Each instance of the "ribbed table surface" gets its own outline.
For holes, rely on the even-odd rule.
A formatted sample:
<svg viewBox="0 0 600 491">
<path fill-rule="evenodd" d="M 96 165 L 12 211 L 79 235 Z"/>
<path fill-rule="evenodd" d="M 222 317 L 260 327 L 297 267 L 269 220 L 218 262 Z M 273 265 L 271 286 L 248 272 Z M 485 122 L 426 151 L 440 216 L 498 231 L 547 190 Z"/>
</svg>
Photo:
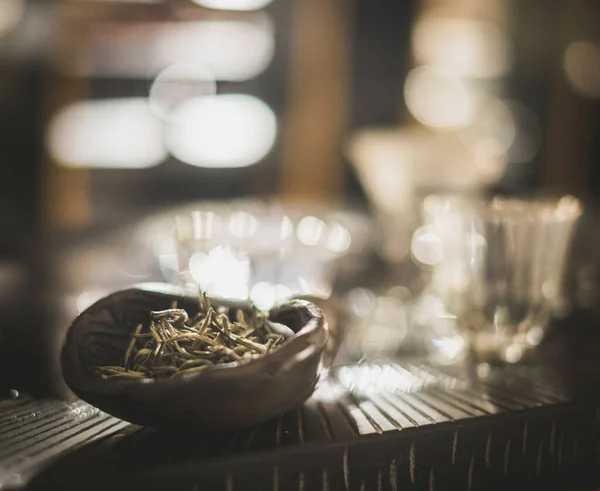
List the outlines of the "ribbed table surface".
<svg viewBox="0 0 600 491">
<path fill-rule="evenodd" d="M 253 428 L 235 432 L 171 434 L 131 425 L 104 413 L 82 401 L 69 402 L 33 399 L 26 396 L 0 402 L 0 487 L 43 489 L 218 489 L 228 491 L 252 489 L 286 490 L 312 490 L 489 489 L 543 486 L 547 489 L 570 485 L 587 486 L 598 482 L 600 471 L 600 405 L 596 399 L 575 399 L 537 368 L 522 368 L 481 378 L 459 368 L 442 370 L 417 363 L 379 363 L 340 366 L 303 406 Z"/>
</svg>

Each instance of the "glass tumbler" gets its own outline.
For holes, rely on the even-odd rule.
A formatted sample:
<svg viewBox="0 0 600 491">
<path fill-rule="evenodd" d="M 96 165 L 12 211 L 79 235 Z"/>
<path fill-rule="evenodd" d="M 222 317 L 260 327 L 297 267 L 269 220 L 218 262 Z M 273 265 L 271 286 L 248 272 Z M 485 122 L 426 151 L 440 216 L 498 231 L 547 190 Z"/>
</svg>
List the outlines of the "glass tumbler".
<svg viewBox="0 0 600 491">
<path fill-rule="evenodd" d="M 476 359 L 484 361 L 518 362 L 528 350 L 540 343 L 553 312 L 561 304 L 563 278 L 574 227 L 582 211 L 580 201 L 570 196 L 552 200 L 497 198 L 487 201 L 457 197 L 429 196 L 424 202 L 424 216 L 431 249 L 435 252 L 431 267 L 431 290 L 439 299 L 443 309 L 440 315 L 455 322 L 458 329 L 467 339 L 472 353 Z"/>
<path fill-rule="evenodd" d="M 369 238 L 369 222 L 361 214 L 331 210 L 318 210 L 274 204 L 246 204 L 242 203 L 230 204 L 198 203 L 176 211 L 168 221 L 168 232 L 169 272 L 172 280 L 193 291 L 199 287 L 211 296 L 253 301 L 259 308 L 266 310 L 278 302 L 295 295 L 313 295 L 327 297 L 331 294 L 338 267 L 338 262 L 350 256 L 359 258 Z"/>
</svg>

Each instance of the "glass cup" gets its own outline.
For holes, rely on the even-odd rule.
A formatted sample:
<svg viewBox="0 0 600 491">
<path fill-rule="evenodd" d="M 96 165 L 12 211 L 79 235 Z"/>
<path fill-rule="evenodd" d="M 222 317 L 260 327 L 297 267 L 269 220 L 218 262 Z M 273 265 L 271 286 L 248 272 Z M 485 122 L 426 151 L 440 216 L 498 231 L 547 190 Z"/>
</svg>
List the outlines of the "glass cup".
<svg viewBox="0 0 600 491">
<path fill-rule="evenodd" d="M 502 361 L 511 363 L 519 361 L 528 350 L 540 343 L 552 314 L 562 304 L 562 285 L 567 256 L 574 228 L 582 210 L 579 200 L 569 196 L 554 200 L 529 200 L 498 198 L 486 201 L 458 197 L 430 196 L 425 199 L 423 209 L 425 222 L 420 237 L 421 250 L 413 244 L 413 253 L 429 264 L 431 275 L 430 291 L 438 297 L 442 309 L 436 315 L 446 322 L 453 322 L 461 334 L 466 337 L 475 358 L 484 361 Z"/>
<path fill-rule="evenodd" d="M 259 308 L 267 309 L 283 299 L 297 295 L 316 295 L 327 298 L 331 293 L 338 261 L 348 256 L 359 255 L 370 237 L 366 218 L 355 213 L 269 205 L 198 203 L 170 214 L 165 229 L 172 231 L 166 238 L 166 247 L 159 256 L 167 258 L 164 271 L 170 280 L 194 291 L 199 287 L 212 296 L 236 299 L 251 299 Z"/>
</svg>

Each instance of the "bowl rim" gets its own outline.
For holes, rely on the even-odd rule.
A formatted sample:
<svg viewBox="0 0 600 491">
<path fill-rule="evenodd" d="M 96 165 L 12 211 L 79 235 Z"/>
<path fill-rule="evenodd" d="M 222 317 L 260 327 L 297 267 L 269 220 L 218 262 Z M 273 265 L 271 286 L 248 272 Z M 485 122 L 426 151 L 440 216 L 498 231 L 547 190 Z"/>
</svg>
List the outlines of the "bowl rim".
<svg viewBox="0 0 600 491">
<path fill-rule="evenodd" d="M 68 327 L 61 349 L 60 365 L 63 377 L 68 386 L 77 394 L 81 392 L 91 392 L 97 394 L 114 394 L 133 390 L 172 389 L 188 387 L 195 383 L 231 379 L 255 373 L 262 373 L 276 378 L 280 373 L 290 369 L 296 362 L 311 356 L 316 352 L 324 352 L 329 336 L 327 322 L 322 312 L 314 303 L 301 299 L 293 299 L 278 304 L 269 310 L 268 313 L 287 307 L 307 309 L 311 317 L 294 335 L 290 337 L 276 350 L 258 359 L 226 363 L 214 365 L 205 370 L 186 374 L 173 378 L 147 378 L 131 380 L 110 379 L 106 380 L 92 374 L 79 357 L 77 334 L 89 317 L 116 302 L 128 302 L 127 295 L 154 295 L 158 297 L 176 297 L 193 299 L 185 289 L 170 284 L 154 283 L 141 283 L 128 288 L 111 293 L 97 301 L 79 314 Z M 251 305 L 250 302 L 214 297 L 210 297 L 215 304 Z"/>
</svg>

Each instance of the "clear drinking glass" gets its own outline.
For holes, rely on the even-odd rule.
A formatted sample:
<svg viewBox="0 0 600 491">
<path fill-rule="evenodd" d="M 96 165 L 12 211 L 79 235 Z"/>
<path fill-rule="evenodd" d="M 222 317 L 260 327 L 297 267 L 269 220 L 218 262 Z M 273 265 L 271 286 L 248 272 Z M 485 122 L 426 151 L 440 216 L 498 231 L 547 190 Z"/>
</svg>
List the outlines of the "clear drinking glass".
<svg viewBox="0 0 600 491">
<path fill-rule="evenodd" d="M 487 202 L 457 197 L 429 196 L 424 202 L 425 221 L 423 243 L 427 243 L 431 273 L 431 290 L 439 299 L 444 311 L 437 315 L 456 323 L 459 331 L 467 338 L 474 356 L 483 361 L 494 360 L 513 362 L 520 360 L 527 350 L 539 344 L 553 312 L 561 304 L 564 269 L 574 227 L 581 213 L 581 206 L 578 200 L 569 196 L 554 200 L 529 200 L 497 198 Z"/>
<path fill-rule="evenodd" d="M 172 233 L 167 238 L 169 265 L 168 271 L 173 281 L 191 289 L 201 288 L 213 296 L 237 299 L 251 299 L 259 308 L 268 309 L 275 303 L 291 296 L 309 294 L 328 297 L 331 293 L 338 260 L 360 254 L 370 237 L 368 221 L 360 214 L 330 210 L 310 210 L 304 207 L 284 207 L 279 205 L 198 203 L 172 213 L 167 222 Z"/>
</svg>

